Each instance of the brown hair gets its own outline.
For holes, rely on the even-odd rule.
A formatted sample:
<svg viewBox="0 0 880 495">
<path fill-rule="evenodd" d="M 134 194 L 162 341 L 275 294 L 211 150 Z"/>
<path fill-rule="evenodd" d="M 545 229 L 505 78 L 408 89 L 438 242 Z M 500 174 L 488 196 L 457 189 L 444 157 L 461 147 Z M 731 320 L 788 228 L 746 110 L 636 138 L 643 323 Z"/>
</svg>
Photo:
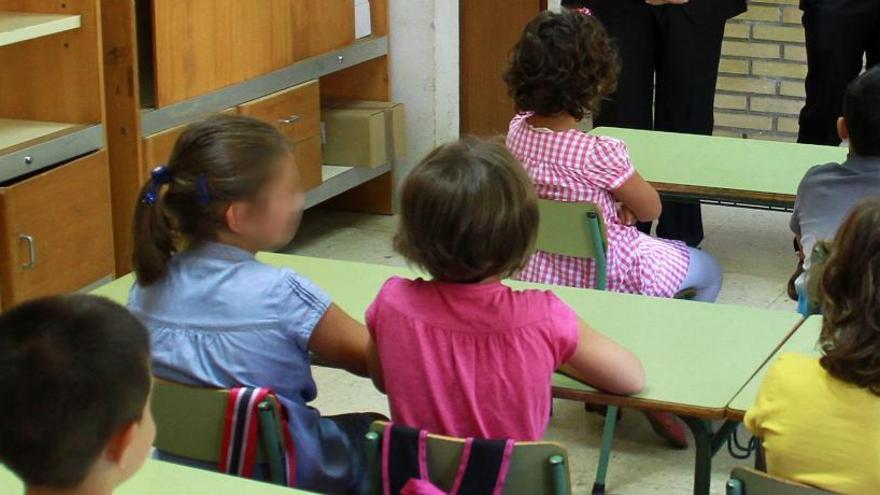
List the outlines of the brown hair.
<svg viewBox="0 0 880 495">
<path fill-rule="evenodd" d="M 522 268 L 531 254 L 537 233 L 538 219 L 537 199 L 532 186 L 522 167 L 500 142 L 467 138 L 435 149 L 414 168 L 402 186 L 400 224 L 394 240 L 395 249 L 412 263 L 427 271 L 437 280 L 464 283 L 477 282 L 493 276 L 507 277 Z"/>
<path fill-rule="evenodd" d="M 597 113 L 602 99 L 616 90 L 619 65 L 616 52 L 603 25 L 594 16 L 566 10 L 561 13 L 545 11 L 532 20 L 525 28 L 520 39 L 513 49 L 509 67 L 504 76 L 510 95 L 515 102 L 518 111 L 532 111 L 539 115 L 547 116 L 566 112 L 578 120 L 582 119 L 587 112 Z"/>
<path fill-rule="evenodd" d="M 231 202 L 256 198 L 266 183 L 277 171 L 280 157 L 289 152 L 289 146 L 283 135 L 270 125 L 248 117 L 218 115 L 189 126 L 177 140 L 167 166 L 154 172 L 154 179 L 143 185 L 135 211 L 133 262 L 139 284 L 147 286 L 162 278 L 172 257 L 183 244 L 193 244 L 214 239 L 218 231 L 226 226 L 224 215 L 225 207 Z M 159 189 L 164 185 L 164 193 Z"/>
<path fill-rule="evenodd" d="M 89 295 L 77 294 L 36 299 L 10 309 L 0 316 L 0 385 L 5 399 L 0 410 L 0 462 L 4 463 L 28 485 L 64 489 L 71 489 L 81 484 L 112 437 L 128 424 L 141 421 L 151 386 L 150 349 L 148 331 L 126 308 L 106 299 Z"/>
<path fill-rule="evenodd" d="M 880 199 L 871 199 L 862 202 L 851 212 L 837 233 L 818 283 L 818 297 L 824 316 L 821 338 L 821 345 L 824 355 L 821 359 L 821 365 L 834 377 L 880 395 Z"/>
</svg>

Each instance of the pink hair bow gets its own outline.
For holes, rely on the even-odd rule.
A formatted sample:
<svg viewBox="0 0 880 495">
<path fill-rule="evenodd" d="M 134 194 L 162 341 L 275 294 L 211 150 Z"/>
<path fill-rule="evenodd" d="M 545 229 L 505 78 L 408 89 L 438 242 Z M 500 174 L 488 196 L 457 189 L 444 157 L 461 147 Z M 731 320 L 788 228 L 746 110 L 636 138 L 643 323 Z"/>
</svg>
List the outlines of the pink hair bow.
<svg viewBox="0 0 880 495">
<path fill-rule="evenodd" d="M 587 15 L 588 16 L 592 15 L 592 10 L 586 7 L 581 7 L 576 9 L 575 10 L 575 11 L 583 15 Z"/>
</svg>

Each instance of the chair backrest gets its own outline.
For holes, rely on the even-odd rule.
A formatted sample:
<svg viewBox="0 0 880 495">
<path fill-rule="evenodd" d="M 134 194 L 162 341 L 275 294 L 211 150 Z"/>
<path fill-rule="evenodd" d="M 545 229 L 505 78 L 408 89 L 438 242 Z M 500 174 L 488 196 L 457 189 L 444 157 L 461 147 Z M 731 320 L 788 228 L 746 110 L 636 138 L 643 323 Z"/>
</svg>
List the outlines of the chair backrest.
<svg viewBox="0 0 880 495">
<path fill-rule="evenodd" d="M 154 446 L 161 451 L 174 455 L 211 463 L 219 463 L 224 431 L 224 425 L 229 390 L 190 386 L 156 378 L 152 394 L 152 411 L 157 427 L 157 432 Z M 261 435 L 258 444 L 257 463 L 269 462 L 266 446 L 266 434 L 274 430 L 275 452 L 280 448 L 283 453 L 283 447 L 280 422 L 261 414 Z M 266 399 L 273 411 L 280 411 L 277 402 L 271 396 Z"/>
<path fill-rule="evenodd" d="M 568 453 L 562 445 L 550 442 L 517 442 L 512 455 L 503 495 L 568 495 L 570 491 L 570 473 L 568 463 Z M 461 454 L 465 443 L 464 439 L 435 435 L 428 435 L 428 462 L 431 479 L 437 486 L 448 490 L 454 482 L 460 463 Z M 386 422 L 376 421 L 367 436 L 367 458 L 373 495 L 381 494 L 381 438 Z"/>
<path fill-rule="evenodd" d="M 771 476 L 766 473 L 743 467 L 735 467 L 731 474 L 731 478 L 727 484 L 727 495 L 829 495 L 832 493 L 820 489 Z"/>
<path fill-rule="evenodd" d="M 597 289 L 605 289 L 606 258 L 607 242 L 603 216 L 599 207 L 594 203 L 582 202 L 567 202 L 538 199 L 540 221 L 535 249 L 554 254 L 595 260 L 597 272 Z"/>
</svg>

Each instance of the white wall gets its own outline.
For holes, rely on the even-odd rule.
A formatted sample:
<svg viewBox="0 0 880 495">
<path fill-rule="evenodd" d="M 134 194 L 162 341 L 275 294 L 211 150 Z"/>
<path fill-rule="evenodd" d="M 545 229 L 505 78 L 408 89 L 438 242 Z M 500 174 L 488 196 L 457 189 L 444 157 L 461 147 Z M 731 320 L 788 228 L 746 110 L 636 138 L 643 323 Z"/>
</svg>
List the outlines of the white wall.
<svg viewBox="0 0 880 495">
<path fill-rule="evenodd" d="M 457 139 L 459 135 L 460 109 L 459 75 L 460 71 L 459 54 L 459 0 L 390 0 L 391 83 L 393 100 L 404 103 L 407 108 L 407 120 L 408 156 L 397 163 L 396 179 L 397 185 L 416 162 L 438 145 Z"/>
</svg>

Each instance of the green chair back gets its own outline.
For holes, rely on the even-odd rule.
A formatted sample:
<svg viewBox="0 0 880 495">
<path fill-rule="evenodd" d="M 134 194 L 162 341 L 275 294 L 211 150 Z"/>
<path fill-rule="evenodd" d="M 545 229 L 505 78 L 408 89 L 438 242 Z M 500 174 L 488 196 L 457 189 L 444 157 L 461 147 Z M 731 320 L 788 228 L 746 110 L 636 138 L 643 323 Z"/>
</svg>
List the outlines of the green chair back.
<svg viewBox="0 0 880 495">
<path fill-rule="evenodd" d="M 154 447 L 170 454 L 210 463 L 219 463 L 229 390 L 190 386 L 155 378 L 151 406 L 157 429 Z M 282 424 L 280 420 L 281 409 L 274 397 L 269 397 L 258 406 L 260 418 L 260 439 L 257 451 L 257 462 L 270 464 L 270 481 L 277 484 L 282 484 L 284 471 L 283 454 L 284 450 Z"/>
<path fill-rule="evenodd" d="M 606 259 L 606 232 L 602 212 L 596 204 L 585 202 L 567 202 L 539 199 L 538 203 L 540 220 L 536 245 L 538 250 L 554 254 L 596 260 L 596 289 L 604 290 L 606 285 L 607 264 Z"/>
<path fill-rule="evenodd" d="M 727 495 L 830 495 L 831 492 L 774 477 L 762 472 L 742 467 L 735 467 L 728 482 L 726 491 Z"/>
<path fill-rule="evenodd" d="M 512 456 L 503 495 L 568 495 L 570 491 L 570 476 L 567 451 L 563 446 L 550 442 L 517 442 Z M 442 489 L 450 489 L 455 479 L 460 463 L 461 454 L 465 443 L 463 439 L 434 435 L 428 435 L 428 453 L 429 471 L 432 482 Z M 371 430 L 367 435 L 367 458 L 372 494 L 377 495 L 382 493 L 381 464 L 381 438 L 386 422 L 373 422 Z"/>
</svg>

